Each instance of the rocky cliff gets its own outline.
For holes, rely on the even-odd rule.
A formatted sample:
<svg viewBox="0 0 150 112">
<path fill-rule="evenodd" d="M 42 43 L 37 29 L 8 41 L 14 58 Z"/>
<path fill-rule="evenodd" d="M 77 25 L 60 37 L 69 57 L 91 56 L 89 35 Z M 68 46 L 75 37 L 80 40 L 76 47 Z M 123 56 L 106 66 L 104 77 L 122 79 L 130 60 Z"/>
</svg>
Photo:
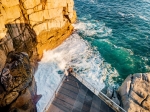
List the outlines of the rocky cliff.
<svg viewBox="0 0 150 112">
<path fill-rule="evenodd" d="M 35 112 L 36 110 L 34 99 L 36 96 L 36 89 L 35 82 L 33 76 L 33 70 L 30 64 L 29 58 L 27 53 L 24 52 L 16 53 L 12 51 L 8 55 L 5 66 L 2 70 L 0 76 L 0 111 L 6 112 L 9 111 L 13 112 L 17 111 L 22 112 Z"/>
<path fill-rule="evenodd" d="M 119 89 L 119 94 L 120 94 L 123 105 L 123 108 L 128 112 L 150 112 L 150 73 L 136 73 L 138 74 L 129 75 L 123 83 Z"/>
<path fill-rule="evenodd" d="M 41 58 L 43 50 L 53 49 L 57 46 L 71 34 L 73 30 L 73 28 L 71 24 L 72 23 L 76 20 L 76 13 L 73 9 L 74 4 L 73 0 L 21 0 L 0 0 L 0 49 L 2 49 L 5 53 L 6 54 L 11 51 L 15 50 L 16 51 L 27 51 L 30 55 L 34 47 L 35 47 L 39 56 L 39 58 Z"/>
<path fill-rule="evenodd" d="M 73 0 L 15 0 L 0 0 L 0 111 L 2 109 L 10 111 L 19 111 L 23 112 L 36 111 L 35 105 L 36 101 L 36 88 L 33 73 L 34 69 L 35 71 L 37 59 L 40 59 L 42 56 L 43 50 L 53 49 L 59 45 L 72 33 L 73 29 L 72 23 L 76 21 L 76 13 L 73 9 L 74 4 Z"/>
</svg>

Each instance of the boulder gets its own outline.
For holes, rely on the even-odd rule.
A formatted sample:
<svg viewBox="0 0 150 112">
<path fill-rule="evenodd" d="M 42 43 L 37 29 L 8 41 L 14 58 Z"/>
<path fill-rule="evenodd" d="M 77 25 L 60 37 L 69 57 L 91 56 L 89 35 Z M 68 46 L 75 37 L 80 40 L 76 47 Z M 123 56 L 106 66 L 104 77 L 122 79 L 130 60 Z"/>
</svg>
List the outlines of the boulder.
<svg viewBox="0 0 150 112">
<path fill-rule="evenodd" d="M 36 95 L 36 87 L 35 80 L 33 79 L 30 86 L 22 91 L 21 91 L 19 96 L 16 100 L 16 101 L 11 104 L 9 110 L 11 112 L 15 111 L 20 112 L 34 112 L 38 111 L 36 109 L 36 105 L 35 105 L 36 103 L 34 99 L 35 99 Z"/>
<path fill-rule="evenodd" d="M 120 102 L 118 98 L 117 92 L 114 90 L 113 94 L 112 99 L 116 104 L 120 105 Z"/>
<path fill-rule="evenodd" d="M 150 73 L 135 73 L 137 74 L 129 75 L 118 90 L 119 94 L 120 94 L 123 105 L 123 108 L 128 112 L 150 112 L 150 79 L 149 81 L 150 77 Z"/>
<path fill-rule="evenodd" d="M 0 107 L 2 107 L 8 105 L 14 101 L 19 95 L 21 91 L 28 87 L 31 82 L 33 77 L 32 77 L 30 64 L 28 55 L 27 55 L 24 53 L 18 53 L 12 52 L 8 54 L 7 62 L 1 72 L 0 83 L 1 88 L 0 95 L 1 99 L 0 100 Z"/>
<path fill-rule="evenodd" d="M 106 97 L 107 96 L 110 98 L 112 98 L 113 92 L 113 87 L 109 86 L 107 89 Z"/>
</svg>

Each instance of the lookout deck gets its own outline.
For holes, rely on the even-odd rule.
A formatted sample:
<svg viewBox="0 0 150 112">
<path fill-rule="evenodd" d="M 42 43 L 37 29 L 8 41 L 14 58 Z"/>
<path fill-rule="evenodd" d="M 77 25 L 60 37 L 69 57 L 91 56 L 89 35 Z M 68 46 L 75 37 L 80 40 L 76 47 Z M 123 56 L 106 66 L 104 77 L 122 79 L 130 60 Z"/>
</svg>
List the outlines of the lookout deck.
<svg viewBox="0 0 150 112">
<path fill-rule="evenodd" d="M 115 112 L 111 108 L 98 97 L 86 87 L 73 76 L 69 76 L 69 81 L 64 80 L 63 83 L 58 91 L 47 112 Z"/>
</svg>

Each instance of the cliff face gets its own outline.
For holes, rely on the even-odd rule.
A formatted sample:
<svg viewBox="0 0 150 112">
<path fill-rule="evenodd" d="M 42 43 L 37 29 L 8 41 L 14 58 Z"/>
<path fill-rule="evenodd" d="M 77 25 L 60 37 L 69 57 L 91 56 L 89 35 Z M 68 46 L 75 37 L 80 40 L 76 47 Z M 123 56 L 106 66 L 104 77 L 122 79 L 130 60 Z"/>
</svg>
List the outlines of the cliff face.
<svg viewBox="0 0 150 112">
<path fill-rule="evenodd" d="M 2 49 L 5 53 L 7 56 L 7 53 L 14 50 L 17 51 L 27 51 L 30 55 L 34 47 L 35 47 L 39 56 L 39 58 L 41 58 L 43 50 L 46 49 L 46 50 L 55 48 L 57 46 L 71 34 L 73 29 L 71 23 L 75 21 L 76 17 L 76 13 L 73 9 L 74 4 L 73 0 L 21 0 L 1 0 L 0 3 L 0 49 Z"/>
<path fill-rule="evenodd" d="M 10 52 L 7 58 L 7 62 L 5 65 L 5 66 L 1 72 L 0 79 L 0 111 L 6 112 L 8 111 L 12 111 L 12 112 L 16 111 L 23 112 L 23 111 L 30 112 L 35 112 L 36 110 L 35 104 L 33 100 L 36 95 L 36 89 L 35 82 L 33 76 L 33 70 L 30 64 L 29 57 L 27 56 L 29 55 L 24 52 L 17 53 L 13 52 Z"/>
<path fill-rule="evenodd" d="M 74 4 L 73 0 L 15 0 L 0 0 L 0 77 L 0 111 L 2 106 L 9 106 L 9 111 L 24 111 L 22 112 L 36 111 L 35 106 L 37 96 L 36 95 L 36 88 L 34 79 L 33 75 L 32 68 L 36 67 L 36 60 L 42 57 L 43 50 L 53 49 L 59 45 L 72 33 L 73 29 L 72 23 L 76 21 L 76 13 L 73 9 Z M 26 60 L 26 52 L 28 56 Z M 30 62 L 27 61 L 29 58 Z"/>
</svg>

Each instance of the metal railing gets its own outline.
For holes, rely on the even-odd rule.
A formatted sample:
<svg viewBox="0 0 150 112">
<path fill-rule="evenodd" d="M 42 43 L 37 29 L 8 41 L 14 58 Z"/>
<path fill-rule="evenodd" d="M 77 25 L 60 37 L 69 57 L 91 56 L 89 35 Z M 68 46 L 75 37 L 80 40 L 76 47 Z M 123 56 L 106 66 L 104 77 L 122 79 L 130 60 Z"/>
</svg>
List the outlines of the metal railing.
<svg viewBox="0 0 150 112">
<path fill-rule="evenodd" d="M 58 92 L 60 88 L 63 83 L 63 82 L 65 79 L 65 75 L 64 75 L 61 80 L 53 94 L 51 98 L 43 111 L 43 112 L 47 112 L 52 102 L 57 94 L 57 92 Z"/>
<path fill-rule="evenodd" d="M 103 93 L 100 91 L 99 91 L 88 82 L 85 80 L 80 76 L 73 72 L 72 75 L 76 78 L 84 85 L 96 95 L 110 107 L 115 111 L 118 112 L 126 112 L 126 111 L 112 100 Z"/>
<path fill-rule="evenodd" d="M 110 107 L 115 111 L 118 112 L 127 112 L 125 110 L 113 101 L 103 93 L 100 91 L 99 91 L 83 78 L 75 73 L 74 71 L 72 74 L 76 79 L 77 79 L 90 90 L 96 95 Z M 65 76 L 63 76 L 61 81 L 60 82 L 58 86 L 54 92 L 54 95 L 53 93 L 52 97 L 43 111 L 43 112 L 47 112 L 52 102 L 56 95 L 62 84 L 65 79 Z"/>
</svg>

